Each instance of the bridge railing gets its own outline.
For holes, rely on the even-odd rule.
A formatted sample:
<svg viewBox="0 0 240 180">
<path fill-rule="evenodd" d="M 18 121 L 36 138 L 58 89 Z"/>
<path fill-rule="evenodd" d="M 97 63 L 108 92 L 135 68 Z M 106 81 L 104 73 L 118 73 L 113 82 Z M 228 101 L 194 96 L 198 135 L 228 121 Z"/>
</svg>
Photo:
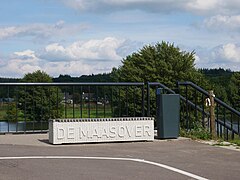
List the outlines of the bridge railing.
<svg viewBox="0 0 240 180">
<path fill-rule="evenodd" d="M 173 90 L 158 82 L 138 83 L 127 82 L 125 83 L 116 83 L 112 82 L 110 83 L 0 83 L 0 133 L 16 133 L 39 132 L 46 132 L 48 129 L 48 120 L 51 118 L 77 118 L 122 117 L 156 117 L 156 88 L 162 88 L 165 93 L 179 93 L 181 101 L 180 123 L 183 128 L 189 130 L 195 127 L 197 123 L 209 130 L 209 124 L 210 115 L 209 110 L 205 105 L 205 99 L 209 97 L 208 92 L 191 82 L 179 82 L 177 88 Z M 240 113 L 216 97 L 215 98 L 216 107 L 215 111 L 217 135 L 225 139 L 234 139 L 236 135 L 240 136 Z"/>
<path fill-rule="evenodd" d="M 191 122 L 194 122 L 194 119 L 199 120 L 201 119 L 202 123 L 202 126 L 205 127 L 209 128 L 210 123 L 209 120 L 210 119 L 209 110 L 206 106 L 205 103 L 206 98 L 209 98 L 209 93 L 205 90 L 202 88 L 191 82 L 178 82 L 178 90 L 181 95 L 185 97 L 185 101 L 181 102 L 184 103 L 185 111 L 184 119 L 186 120 L 186 124 L 188 128 L 191 128 Z M 227 140 L 230 139 L 234 139 L 236 135 L 237 136 L 240 137 L 240 112 L 230 106 L 216 97 L 214 97 L 215 105 L 215 114 L 216 130 L 218 137 L 220 137 Z M 194 106 L 189 105 L 193 102 Z"/>
<path fill-rule="evenodd" d="M 140 117 L 145 115 L 144 102 L 145 102 L 144 87 L 144 83 L 131 83 L 125 82 L 127 83 L 0 83 L 0 133 L 17 133 L 40 132 L 46 132 L 48 129 L 48 120 L 51 118 L 94 118 L 117 117 Z"/>
</svg>

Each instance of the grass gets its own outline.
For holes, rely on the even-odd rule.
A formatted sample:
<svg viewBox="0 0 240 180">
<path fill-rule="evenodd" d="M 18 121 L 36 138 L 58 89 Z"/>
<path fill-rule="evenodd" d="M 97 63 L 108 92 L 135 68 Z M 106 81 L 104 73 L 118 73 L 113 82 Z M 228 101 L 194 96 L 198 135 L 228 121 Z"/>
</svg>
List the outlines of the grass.
<svg viewBox="0 0 240 180">
<path fill-rule="evenodd" d="M 75 104 L 73 109 L 73 105 L 71 104 L 65 104 L 63 110 L 63 112 L 61 118 L 96 118 L 113 117 L 113 115 L 111 105 L 105 105 L 105 108 L 103 105 L 99 105 L 97 106 L 92 104 L 90 105 L 90 109 L 88 108 L 88 104 L 86 104 L 81 108 L 79 104 Z M 6 118 L 7 114 L 8 106 L 7 104 L 2 104 L 0 107 L 0 121 L 7 121 Z M 18 110 L 18 117 L 13 119 L 9 121 L 14 122 L 19 121 L 17 122 L 25 121 L 24 114 L 22 111 Z M 27 121 L 31 121 L 29 120 L 27 119 Z"/>
<path fill-rule="evenodd" d="M 230 140 L 230 143 L 236 144 L 235 145 L 240 147 L 240 139 L 233 139 L 235 140 Z"/>
<path fill-rule="evenodd" d="M 62 118 L 82 118 L 94 118 L 113 117 L 112 110 L 110 105 L 106 105 L 104 109 L 104 106 L 100 105 L 96 108 L 96 104 L 95 106 L 90 106 L 90 108 L 89 110 L 86 106 L 81 109 L 80 106 L 75 106 L 74 109 L 72 105 L 67 105 L 67 106 L 64 110 Z"/>
<path fill-rule="evenodd" d="M 206 129 L 200 126 L 197 126 L 197 125 L 192 129 L 187 131 L 187 130 L 180 128 L 180 136 L 187 137 L 188 137 L 195 140 L 198 139 L 206 140 L 210 140 L 212 138 L 210 132 Z"/>
</svg>

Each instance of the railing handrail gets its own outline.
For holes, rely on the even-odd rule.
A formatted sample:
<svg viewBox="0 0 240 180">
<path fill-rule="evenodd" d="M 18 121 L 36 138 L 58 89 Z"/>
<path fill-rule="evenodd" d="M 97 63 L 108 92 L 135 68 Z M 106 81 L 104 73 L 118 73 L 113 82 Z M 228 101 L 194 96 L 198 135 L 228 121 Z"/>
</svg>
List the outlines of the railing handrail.
<svg viewBox="0 0 240 180">
<path fill-rule="evenodd" d="M 174 91 L 163 84 L 159 82 L 149 82 L 147 83 L 151 86 L 158 86 L 158 85 L 162 88 L 170 92 L 171 93 L 176 94 L 175 91 Z"/>
<path fill-rule="evenodd" d="M 205 90 L 192 82 L 188 81 L 184 82 L 178 82 L 178 86 L 181 85 L 190 85 L 191 86 L 200 92 L 207 96 L 209 96 L 209 93 Z"/>
<path fill-rule="evenodd" d="M 171 93 L 175 94 L 177 93 L 163 84 L 158 82 L 148 82 L 148 85 L 151 86 L 159 86 L 165 90 L 166 90 Z M 205 115 L 209 116 L 210 114 L 204 111 L 203 110 L 202 108 L 197 105 L 197 106 L 192 102 L 189 100 L 187 100 L 187 103 L 193 107 L 196 107 L 198 111 L 200 111 L 204 113 Z M 186 101 L 186 98 L 181 95 L 180 94 L 180 98 L 182 101 Z"/>
<path fill-rule="evenodd" d="M 69 86 L 67 85 L 76 86 L 144 86 L 144 82 L 63 82 L 65 83 L 59 82 L 53 82 L 49 83 L 39 82 L 20 82 L 16 83 L 0 83 L 0 86 Z"/>
<path fill-rule="evenodd" d="M 178 82 L 178 85 L 189 85 L 197 90 L 202 93 L 206 95 L 207 96 L 209 96 L 209 93 L 197 85 L 191 82 L 187 81 L 185 82 Z M 216 97 L 214 97 L 215 102 L 216 102 L 221 105 L 225 108 L 238 115 L 239 116 L 240 116 L 240 112 L 230 106 L 218 98 Z"/>
</svg>

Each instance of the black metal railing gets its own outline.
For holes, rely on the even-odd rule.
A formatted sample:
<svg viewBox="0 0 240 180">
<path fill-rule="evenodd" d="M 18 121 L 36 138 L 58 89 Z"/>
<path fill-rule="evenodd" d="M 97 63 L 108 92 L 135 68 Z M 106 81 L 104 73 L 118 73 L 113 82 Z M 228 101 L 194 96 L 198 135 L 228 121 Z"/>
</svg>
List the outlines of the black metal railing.
<svg viewBox="0 0 240 180">
<path fill-rule="evenodd" d="M 191 82 L 178 82 L 178 90 L 181 95 L 186 99 L 182 101 L 182 107 L 185 108 L 184 113 L 184 119 L 187 123 L 187 128 L 191 128 L 191 123 L 196 121 L 201 120 L 202 126 L 209 128 L 209 124 L 210 124 L 209 120 L 210 118 L 209 109 L 205 106 L 205 102 L 206 98 L 209 98 L 209 93 L 202 88 Z M 236 135 L 240 138 L 240 112 L 225 103 L 218 98 L 214 96 L 215 106 L 215 114 L 216 130 L 218 137 L 228 140 L 229 139 L 234 139 Z"/>
<path fill-rule="evenodd" d="M 152 93 L 155 92 L 156 92 L 157 88 L 161 88 L 165 94 L 174 94 L 179 93 L 179 90 L 177 88 L 173 90 L 161 83 L 157 82 L 148 82 L 147 85 L 147 112 L 148 116 L 156 116 L 155 107 L 156 109 L 155 105 L 153 108 L 153 102 L 156 102 L 157 96 L 156 98 L 156 93 Z M 198 106 L 193 102 L 189 100 L 182 95 L 180 93 L 180 102 L 181 106 L 180 111 L 180 119 L 181 127 L 186 128 L 184 129 L 190 130 L 190 121 L 189 116 L 185 116 L 189 114 L 189 108 L 195 109 L 196 112 L 200 112 L 206 117 L 210 117 L 210 115 L 208 112 L 202 111 L 202 108 Z M 151 93 L 150 93 L 151 91 L 153 92 Z M 198 118 L 197 115 L 196 118 Z"/>
<path fill-rule="evenodd" d="M 48 130 L 48 120 L 52 118 L 88 118 L 111 117 L 130 117 L 145 116 L 144 83 L 0 83 L 0 133 L 10 133 L 45 132 Z"/>
<path fill-rule="evenodd" d="M 48 129 L 48 120 L 52 118 L 88 118 L 111 117 L 140 117 L 138 116 L 156 117 L 156 88 L 162 88 L 164 93 L 180 93 L 180 123 L 181 127 L 190 130 L 196 126 L 196 123 L 201 124 L 202 127 L 209 129 L 210 121 L 210 115 L 209 110 L 205 105 L 205 99 L 209 97 L 208 92 L 191 82 L 178 82 L 177 88 L 173 90 L 163 84 L 158 82 L 138 83 L 117 83 L 112 82 L 108 83 L 0 83 L 0 133 L 9 133 L 46 132 Z M 240 136 L 240 113 L 216 97 L 214 97 L 216 105 L 215 111 L 217 135 L 225 139 L 234 139 L 236 135 Z"/>
</svg>

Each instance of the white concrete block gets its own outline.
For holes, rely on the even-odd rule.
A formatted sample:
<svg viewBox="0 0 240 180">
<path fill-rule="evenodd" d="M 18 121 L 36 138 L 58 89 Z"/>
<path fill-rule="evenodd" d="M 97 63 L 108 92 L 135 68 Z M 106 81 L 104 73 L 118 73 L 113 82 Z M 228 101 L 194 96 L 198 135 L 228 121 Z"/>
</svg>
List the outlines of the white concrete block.
<svg viewBox="0 0 240 180">
<path fill-rule="evenodd" d="M 53 144 L 74 143 L 104 142 L 132 141 L 150 141 L 154 140 L 154 118 L 142 117 L 136 117 L 132 118 L 97 118 L 89 119 L 91 118 L 75 119 L 58 119 L 49 121 L 49 142 Z"/>
</svg>

